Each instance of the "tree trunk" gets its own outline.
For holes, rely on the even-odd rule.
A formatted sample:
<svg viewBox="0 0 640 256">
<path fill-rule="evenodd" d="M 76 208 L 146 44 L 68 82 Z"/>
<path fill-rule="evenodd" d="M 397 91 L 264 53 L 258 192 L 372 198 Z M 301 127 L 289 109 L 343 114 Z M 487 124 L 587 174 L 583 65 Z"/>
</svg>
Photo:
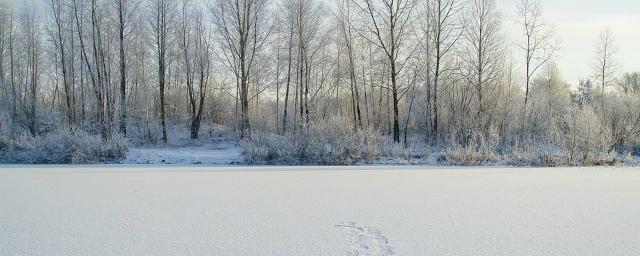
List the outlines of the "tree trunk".
<svg viewBox="0 0 640 256">
<path fill-rule="evenodd" d="M 167 114 L 165 106 L 165 70 L 164 51 L 160 55 L 159 66 L 158 71 L 159 79 L 160 101 L 160 112 L 161 116 L 162 134 L 162 140 L 165 145 L 168 141 L 167 130 Z"/>
<path fill-rule="evenodd" d="M 126 127 L 127 112 L 126 91 L 126 61 L 125 56 L 124 33 L 125 28 L 124 19 L 123 0 L 119 0 L 118 3 L 119 32 L 119 60 L 120 64 L 119 68 L 120 74 L 120 116 L 119 131 L 125 136 L 127 132 Z"/>
<path fill-rule="evenodd" d="M 398 106 L 399 100 L 398 101 L 397 80 L 396 82 L 397 76 L 396 71 L 395 62 L 391 62 L 391 75 L 392 89 L 393 111 L 393 136 L 394 142 L 399 143 L 400 141 L 400 135 L 399 114 L 399 110 Z"/>
</svg>

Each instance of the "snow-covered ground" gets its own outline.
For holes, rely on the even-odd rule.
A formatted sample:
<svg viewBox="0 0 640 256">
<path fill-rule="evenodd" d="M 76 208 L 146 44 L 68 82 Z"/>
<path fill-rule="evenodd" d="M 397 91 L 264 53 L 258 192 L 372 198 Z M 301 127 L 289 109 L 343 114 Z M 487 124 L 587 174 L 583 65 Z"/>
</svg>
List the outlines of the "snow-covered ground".
<svg viewBox="0 0 640 256">
<path fill-rule="evenodd" d="M 197 140 L 190 139 L 189 132 L 185 127 L 173 126 L 169 131 L 170 135 L 168 144 L 148 145 L 135 145 L 130 146 L 126 159 L 121 163 L 128 164 L 181 164 L 226 165 L 244 163 L 244 158 L 242 152 L 238 144 L 238 140 L 234 135 L 230 128 L 220 125 L 216 125 L 210 129 L 208 125 L 201 133 L 201 138 Z M 207 130 L 212 131 L 207 134 Z"/>
<path fill-rule="evenodd" d="M 73 167 L 69 166 L 9 167 L 0 168 L 0 255 L 327 255 L 640 255 L 640 169 L 592 168 L 568 169 L 521 169 L 499 168 L 455 169 L 423 169 L 415 167 L 174 167 L 136 166 Z"/>
<path fill-rule="evenodd" d="M 127 157 L 123 162 L 126 164 L 194 164 L 217 165 L 225 165 L 241 163 L 244 161 L 241 150 L 237 145 L 236 141 L 229 140 L 215 141 L 212 138 L 210 143 L 201 143 L 193 145 L 179 146 L 134 147 L 130 148 Z"/>
</svg>

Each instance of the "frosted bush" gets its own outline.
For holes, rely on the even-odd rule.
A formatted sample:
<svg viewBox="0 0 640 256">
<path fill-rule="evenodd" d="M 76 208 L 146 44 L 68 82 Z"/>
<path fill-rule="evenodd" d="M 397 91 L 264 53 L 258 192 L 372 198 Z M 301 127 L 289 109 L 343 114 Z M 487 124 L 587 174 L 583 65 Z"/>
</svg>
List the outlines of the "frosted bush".
<svg viewBox="0 0 640 256">
<path fill-rule="evenodd" d="M 281 151 L 287 152 L 290 150 L 285 150 L 285 142 L 283 137 L 279 135 L 266 133 L 258 131 L 254 131 L 250 138 L 242 140 L 240 144 L 244 150 L 245 158 L 249 163 L 264 162 L 271 162 L 279 159 L 279 161 L 284 162 L 282 158 L 288 154 L 282 154 Z"/>
<path fill-rule="evenodd" d="M 8 134 L 4 133 L 0 131 L 0 152 L 9 150 L 12 144 L 12 142 Z"/>
<path fill-rule="evenodd" d="M 95 141 L 89 141 L 94 139 L 85 132 L 83 131 L 77 131 L 73 132 L 61 130 L 57 130 L 35 140 L 37 141 L 36 150 L 34 156 L 34 163 L 72 163 L 74 155 L 82 149 L 84 151 L 95 151 L 94 147 Z"/>
<path fill-rule="evenodd" d="M 572 113 L 572 117 L 567 122 L 568 133 L 565 137 L 566 141 L 564 150 L 567 157 L 568 164 L 573 165 L 588 165 L 592 164 L 599 165 L 606 165 L 614 162 L 616 157 L 612 150 L 613 140 L 611 130 L 604 126 L 596 114 L 590 108 L 586 107 L 585 108 L 576 110 Z"/>
<path fill-rule="evenodd" d="M 0 162 L 11 163 L 59 164 L 70 163 L 99 163 L 116 162 L 126 157 L 127 151 L 127 142 L 123 136 L 115 134 L 107 141 L 103 141 L 99 135 L 90 134 L 83 130 L 79 129 L 71 130 L 67 129 L 58 129 L 36 138 L 26 133 L 19 135 L 12 141 L 9 149 L 4 151 L 0 156 Z"/>
<path fill-rule="evenodd" d="M 612 165 L 622 160 L 613 149 L 613 143 L 612 134 L 609 128 L 602 124 L 603 123 L 590 107 L 586 106 L 582 108 L 573 108 L 560 119 L 553 120 L 540 136 L 530 139 L 522 140 L 514 146 L 504 151 L 513 152 L 503 157 L 510 160 L 509 164 L 518 165 L 548 166 L 597 165 Z"/>
<path fill-rule="evenodd" d="M 500 158 L 497 152 L 499 143 L 499 136 L 497 130 L 492 128 L 486 135 L 482 131 L 476 130 L 472 131 L 465 142 L 461 143 L 452 143 L 444 155 L 444 160 L 448 161 L 452 164 L 456 164 L 468 166 L 473 166 L 485 164 L 485 163 L 498 161 Z"/>
<path fill-rule="evenodd" d="M 637 166 L 639 163 L 639 159 L 635 157 L 632 153 L 628 152 L 623 155 L 623 157 L 622 161 L 625 165 L 632 166 Z"/>
<path fill-rule="evenodd" d="M 11 146 L 12 142 L 10 136 L 10 129 L 9 129 L 11 125 L 10 121 L 6 114 L 0 113 L 0 152 L 8 150 Z"/>
<path fill-rule="evenodd" d="M 115 160 L 121 160 L 127 157 L 127 153 L 129 152 L 129 144 L 126 137 L 120 133 L 114 133 L 106 142 L 102 144 L 102 153 L 106 159 Z"/>
<path fill-rule="evenodd" d="M 4 150 L 0 150 L 0 163 L 32 163 L 34 152 L 36 145 L 35 139 L 28 132 L 24 132 L 16 135 L 13 139 L 9 139 L 8 146 Z"/>
<path fill-rule="evenodd" d="M 72 158 L 72 163 L 100 163 L 117 162 L 127 157 L 128 147 L 126 139 L 125 137 L 118 133 L 114 133 L 108 140 L 103 142 L 99 136 L 91 136 L 85 137 L 87 149 L 80 149 L 76 151 Z"/>
<path fill-rule="evenodd" d="M 359 129 L 354 129 L 349 119 L 340 117 L 333 117 L 319 122 L 313 122 L 297 131 L 288 133 L 283 136 L 267 133 L 253 133 L 250 140 L 245 140 L 242 144 L 246 159 L 250 162 L 263 162 L 273 164 L 314 164 L 327 165 L 344 164 L 348 165 L 358 162 L 370 162 L 381 156 L 381 152 L 388 154 L 394 150 L 383 150 L 386 142 L 385 138 L 372 129 L 367 128 Z"/>
<path fill-rule="evenodd" d="M 564 155 L 560 149 L 554 145 L 548 142 L 535 142 L 531 140 L 527 140 L 512 147 L 508 150 L 509 154 L 502 157 L 509 160 L 509 164 L 518 166 L 521 165 L 533 166 L 550 167 L 561 165 L 565 165 L 566 159 Z"/>
<path fill-rule="evenodd" d="M 6 135 L 0 134 L 0 152 L 5 151 L 7 151 L 11 145 L 11 141 L 10 140 Z"/>
</svg>

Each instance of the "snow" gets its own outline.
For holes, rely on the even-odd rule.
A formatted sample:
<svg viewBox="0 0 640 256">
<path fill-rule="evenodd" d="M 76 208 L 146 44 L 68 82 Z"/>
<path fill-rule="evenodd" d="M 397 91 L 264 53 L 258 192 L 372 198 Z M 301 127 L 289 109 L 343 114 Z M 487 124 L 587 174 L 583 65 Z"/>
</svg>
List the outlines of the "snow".
<svg viewBox="0 0 640 256">
<path fill-rule="evenodd" d="M 640 255 L 640 169 L 624 168 L 557 168 L 553 169 L 477 168 L 473 169 L 402 167 L 172 167 L 153 165 L 109 166 L 5 166 L 0 169 L 0 255 L 391 255 Z"/>
<path fill-rule="evenodd" d="M 126 164 L 196 164 L 219 165 L 225 165 L 244 162 L 240 148 L 229 141 L 221 143 L 213 143 L 206 145 L 175 147 L 162 147 L 148 148 L 136 147 L 129 149 L 127 158 L 122 162 Z"/>
<path fill-rule="evenodd" d="M 126 159 L 121 163 L 128 164 L 182 164 L 225 165 L 243 163 L 244 159 L 236 138 L 230 128 L 220 125 L 216 125 L 212 127 L 205 126 L 200 134 L 201 138 L 196 140 L 190 139 L 188 130 L 184 127 L 172 126 L 169 132 L 169 143 L 166 145 L 161 144 L 157 145 L 144 145 L 138 146 L 134 145 L 130 147 Z M 205 134 L 208 129 L 210 134 Z"/>
</svg>

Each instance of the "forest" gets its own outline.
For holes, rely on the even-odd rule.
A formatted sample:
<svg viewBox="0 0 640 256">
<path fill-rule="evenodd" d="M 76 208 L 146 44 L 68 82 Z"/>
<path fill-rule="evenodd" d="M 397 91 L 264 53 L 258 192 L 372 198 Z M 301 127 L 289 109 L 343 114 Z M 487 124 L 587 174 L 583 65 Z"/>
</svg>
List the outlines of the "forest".
<svg viewBox="0 0 640 256">
<path fill-rule="evenodd" d="M 503 165 L 564 166 L 634 164 L 640 151 L 640 73 L 622 70 L 614 33 L 608 28 L 585 44 L 593 45 L 593 52 L 585 52 L 593 71 L 579 81 L 565 81 L 557 63 L 561 42 L 553 24 L 547 22 L 541 0 L 516 0 L 516 20 L 505 19 L 494 0 L 193 0 L 53 0 L 31 1 L 0 0 L 0 163 L 117 163 L 126 157 L 130 146 L 164 147 L 180 133 L 195 141 L 210 136 L 230 136 L 241 148 L 247 164 L 303 164 L 338 165 L 392 163 L 460 165 Z M 508 36 L 503 27 L 512 22 L 519 28 L 518 37 Z M 228 127 L 225 134 L 214 131 L 218 127 Z"/>
</svg>

